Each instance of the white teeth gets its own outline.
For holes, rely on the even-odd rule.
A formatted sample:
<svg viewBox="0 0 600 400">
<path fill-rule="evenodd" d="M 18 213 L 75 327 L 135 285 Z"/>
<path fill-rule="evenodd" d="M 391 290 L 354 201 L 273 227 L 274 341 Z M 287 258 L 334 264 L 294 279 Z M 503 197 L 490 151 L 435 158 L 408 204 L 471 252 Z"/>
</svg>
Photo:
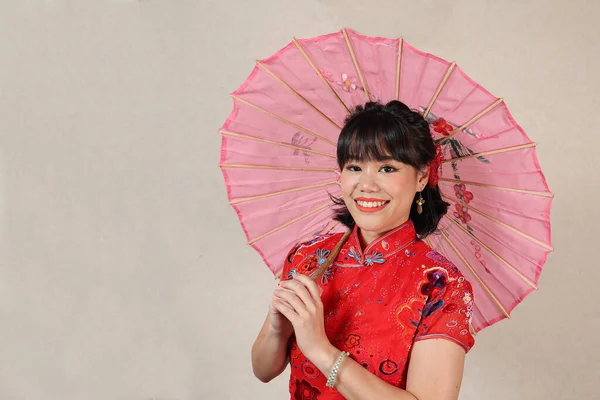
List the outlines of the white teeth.
<svg viewBox="0 0 600 400">
<path fill-rule="evenodd" d="M 373 202 L 357 201 L 358 205 L 362 206 L 360 207 L 370 208 L 374 208 L 382 206 L 386 203 L 385 201 L 379 202 Z"/>
</svg>

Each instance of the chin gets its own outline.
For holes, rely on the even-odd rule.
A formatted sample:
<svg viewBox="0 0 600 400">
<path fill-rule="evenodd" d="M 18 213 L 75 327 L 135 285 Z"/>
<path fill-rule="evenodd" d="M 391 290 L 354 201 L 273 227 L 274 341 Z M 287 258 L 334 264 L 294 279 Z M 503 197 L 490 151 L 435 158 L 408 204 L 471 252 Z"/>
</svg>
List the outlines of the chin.
<svg viewBox="0 0 600 400">
<path fill-rule="evenodd" d="M 377 233 L 384 233 L 394 229 L 404 223 L 410 217 L 406 216 L 390 215 L 388 213 L 381 215 L 366 215 L 356 210 L 352 210 L 351 214 L 357 226 L 362 230 Z"/>
<path fill-rule="evenodd" d="M 365 216 L 361 216 L 357 218 L 353 217 L 356 224 L 361 230 L 372 232 L 385 232 L 393 228 L 386 226 L 389 224 L 384 224 L 383 221 L 374 221 L 364 217 Z"/>
</svg>

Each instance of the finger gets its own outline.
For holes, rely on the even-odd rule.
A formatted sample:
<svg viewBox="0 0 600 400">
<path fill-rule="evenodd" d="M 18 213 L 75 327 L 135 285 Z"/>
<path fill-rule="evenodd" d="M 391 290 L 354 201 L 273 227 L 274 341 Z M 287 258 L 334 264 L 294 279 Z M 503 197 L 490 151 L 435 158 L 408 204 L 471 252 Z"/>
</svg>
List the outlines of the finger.
<svg viewBox="0 0 600 400">
<path fill-rule="evenodd" d="M 308 291 L 310 293 L 316 304 L 321 304 L 321 295 L 319 286 L 313 280 L 306 276 L 302 275 L 296 275 L 293 280 L 303 284 Z"/>
<path fill-rule="evenodd" d="M 302 300 L 297 296 L 295 292 L 282 289 L 278 289 L 273 293 L 276 297 L 284 300 L 292 307 L 297 314 L 303 316 L 307 314 L 308 310 L 306 306 Z"/>
<path fill-rule="evenodd" d="M 295 280 L 290 281 L 282 282 L 281 286 L 283 289 L 292 291 L 294 293 L 302 300 L 308 310 L 316 310 L 316 304 L 311 294 L 303 283 Z"/>
<path fill-rule="evenodd" d="M 280 297 L 275 293 L 274 293 L 271 299 L 271 303 L 274 307 L 275 302 L 282 302 L 292 308 L 293 308 L 286 300 Z"/>
<path fill-rule="evenodd" d="M 291 322 L 293 326 L 297 326 L 296 325 L 300 319 L 299 315 L 295 312 L 292 306 L 285 302 L 285 300 L 275 299 L 273 303 L 274 308 L 282 314 Z"/>
</svg>

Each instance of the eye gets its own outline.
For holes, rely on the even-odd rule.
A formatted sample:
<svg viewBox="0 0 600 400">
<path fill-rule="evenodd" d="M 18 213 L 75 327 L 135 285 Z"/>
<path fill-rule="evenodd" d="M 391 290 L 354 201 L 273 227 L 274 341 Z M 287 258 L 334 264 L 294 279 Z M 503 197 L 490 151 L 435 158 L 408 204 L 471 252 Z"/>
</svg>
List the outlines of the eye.
<svg viewBox="0 0 600 400">
<path fill-rule="evenodd" d="M 346 166 L 346 169 L 353 172 L 357 172 L 360 171 L 360 167 L 359 167 L 355 165 L 350 164 Z"/>
<path fill-rule="evenodd" d="M 383 166 L 381 169 L 381 171 L 388 173 L 394 172 L 398 170 L 397 169 L 391 166 Z"/>
</svg>

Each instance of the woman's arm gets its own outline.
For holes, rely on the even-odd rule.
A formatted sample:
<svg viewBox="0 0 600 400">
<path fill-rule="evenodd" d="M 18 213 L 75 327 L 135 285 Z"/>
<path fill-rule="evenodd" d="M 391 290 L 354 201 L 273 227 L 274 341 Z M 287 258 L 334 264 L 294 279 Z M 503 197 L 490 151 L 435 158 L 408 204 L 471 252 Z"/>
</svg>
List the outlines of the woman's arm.
<svg viewBox="0 0 600 400">
<path fill-rule="evenodd" d="M 407 390 L 414 394 L 419 400 L 437 399 L 442 400 L 454 400 L 458 399 L 462 380 L 466 353 L 464 348 L 452 341 L 444 339 L 428 339 L 414 343 L 409 363 L 407 382 Z"/>
<path fill-rule="evenodd" d="M 370 372 L 348 356 L 341 364 L 335 380 L 335 388 L 348 400 L 393 400 L 427 400 L 419 398 L 407 391 L 398 388 L 386 382 Z M 311 360 L 320 371 L 327 377 L 328 377 L 335 362 L 341 352 L 331 345 L 329 348 L 314 356 Z"/>
<path fill-rule="evenodd" d="M 409 365 L 406 391 L 400 389 L 384 381 L 364 368 L 354 360 L 347 358 L 342 362 L 336 378 L 336 388 L 347 400 L 361 400 L 365 399 L 374 400 L 382 399 L 413 400 L 457 400 L 462 379 L 465 356 L 465 350 L 457 344 L 443 339 L 428 339 L 414 343 Z M 340 352 L 335 347 L 330 346 L 313 357 L 313 363 L 327 377 Z"/>
<path fill-rule="evenodd" d="M 268 315 L 260 332 L 253 345 L 251 355 L 253 372 L 258 379 L 266 383 L 278 376 L 285 370 L 287 363 L 287 347 L 288 341 L 293 331 L 291 324 L 278 332 L 271 326 Z"/>
</svg>

